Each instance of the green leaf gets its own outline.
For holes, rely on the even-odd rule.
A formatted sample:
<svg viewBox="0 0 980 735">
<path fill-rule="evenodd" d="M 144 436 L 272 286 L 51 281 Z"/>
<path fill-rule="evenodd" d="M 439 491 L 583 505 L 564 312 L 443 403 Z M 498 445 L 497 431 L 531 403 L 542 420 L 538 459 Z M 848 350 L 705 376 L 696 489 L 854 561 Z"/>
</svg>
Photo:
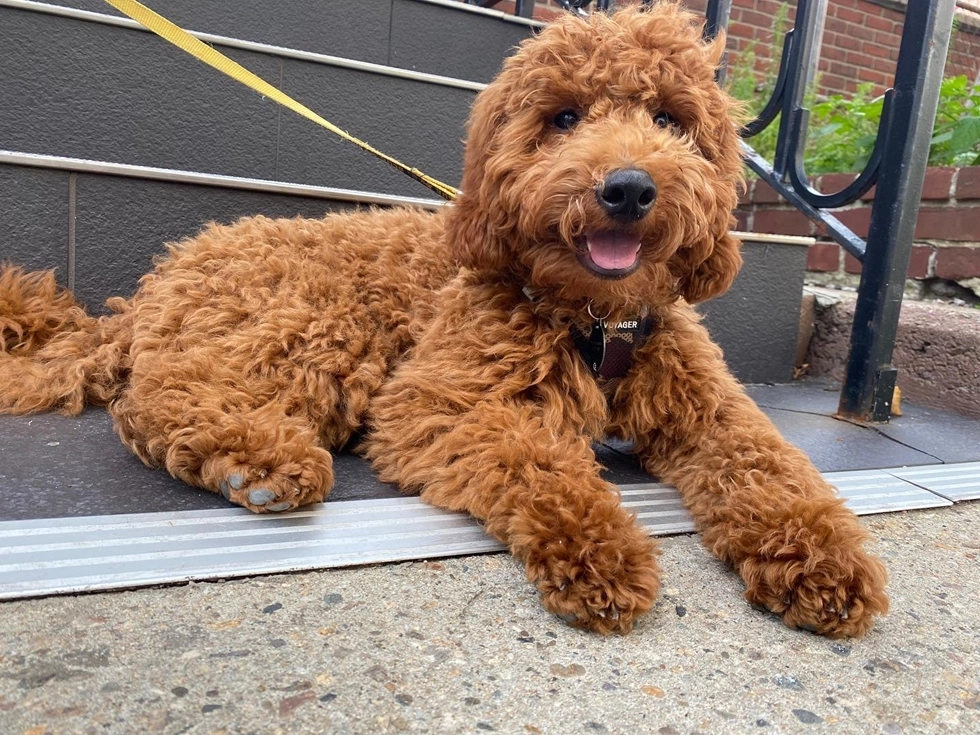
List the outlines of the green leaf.
<svg viewBox="0 0 980 735">
<path fill-rule="evenodd" d="M 950 152 L 955 155 L 972 150 L 980 145 L 980 117 L 975 116 L 971 117 L 965 117 L 960 120 L 952 132 L 950 139 Z"/>
</svg>

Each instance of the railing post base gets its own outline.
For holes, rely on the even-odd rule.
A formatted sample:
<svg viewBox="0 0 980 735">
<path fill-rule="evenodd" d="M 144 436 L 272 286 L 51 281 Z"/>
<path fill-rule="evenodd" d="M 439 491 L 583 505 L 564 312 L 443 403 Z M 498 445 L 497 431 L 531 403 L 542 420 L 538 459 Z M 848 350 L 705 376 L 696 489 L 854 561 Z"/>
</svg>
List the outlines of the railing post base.
<svg viewBox="0 0 980 735">
<path fill-rule="evenodd" d="M 862 412 L 852 413 L 843 409 L 844 401 L 835 416 L 844 419 L 861 423 L 887 423 L 890 417 L 898 375 L 898 369 L 892 366 L 887 366 L 875 371 L 873 378 L 873 384 L 870 389 L 871 403 L 868 412 Z"/>
</svg>

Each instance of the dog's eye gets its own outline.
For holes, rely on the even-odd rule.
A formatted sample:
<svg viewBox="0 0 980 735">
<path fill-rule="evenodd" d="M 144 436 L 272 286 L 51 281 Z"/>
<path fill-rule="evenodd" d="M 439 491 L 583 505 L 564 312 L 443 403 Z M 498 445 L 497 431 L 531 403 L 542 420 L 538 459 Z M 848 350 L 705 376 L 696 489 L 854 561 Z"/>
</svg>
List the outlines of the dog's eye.
<svg viewBox="0 0 980 735">
<path fill-rule="evenodd" d="M 661 128 L 666 128 L 675 127 L 678 125 L 678 121 L 670 114 L 664 111 L 660 111 L 654 115 L 653 120 L 656 125 Z"/>
<path fill-rule="evenodd" d="M 558 112 L 553 119 L 553 123 L 555 127 L 561 130 L 568 130 L 575 126 L 580 119 L 578 113 L 571 109 Z"/>
</svg>

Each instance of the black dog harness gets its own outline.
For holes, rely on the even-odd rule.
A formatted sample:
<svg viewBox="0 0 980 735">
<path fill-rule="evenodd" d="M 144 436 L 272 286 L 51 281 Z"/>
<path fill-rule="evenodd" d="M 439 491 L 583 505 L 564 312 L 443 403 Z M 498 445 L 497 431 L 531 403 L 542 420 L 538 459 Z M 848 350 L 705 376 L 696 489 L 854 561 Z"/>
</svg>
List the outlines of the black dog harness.
<svg viewBox="0 0 980 735">
<path fill-rule="evenodd" d="M 621 378 L 625 376 L 632 364 L 634 351 L 642 346 L 652 333 L 655 319 L 649 314 L 623 320 L 614 325 L 608 325 L 604 318 L 595 317 L 590 310 L 590 315 L 594 320 L 587 335 L 573 325 L 571 331 L 573 340 L 593 376 L 605 379 Z"/>
</svg>

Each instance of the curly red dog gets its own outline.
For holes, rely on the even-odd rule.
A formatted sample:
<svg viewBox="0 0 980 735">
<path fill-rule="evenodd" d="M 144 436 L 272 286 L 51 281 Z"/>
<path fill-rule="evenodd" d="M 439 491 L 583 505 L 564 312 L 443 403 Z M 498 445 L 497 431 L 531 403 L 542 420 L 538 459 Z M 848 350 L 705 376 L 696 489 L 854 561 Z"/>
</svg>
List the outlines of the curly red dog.
<svg viewBox="0 0 980 735">
<path fill-rule="evenodd" d="M 279 512 L 324 499 L 332 485 L 331 455 L 365 426 L 369 433 L 360 448 L 383 478 L 437 506 L 472 513 L 524 563 L 547 608 L 571 622 L 600 632 L 627 631 L 658 595 L 657 546 L 622 506 L 615 488 L 601 478 L 591 440 L 608 435 L 631 441 L 644 468 L 678 487 L 710 550 L 742 575 L 748 601 L 779 614 L 786 624 L 836 637 L 863 634 L 887 608 L 885 567 L 862 550 L 867 534 L 804 455 L 785 441 L 734 380 L 691 306 L 726 291 L 740 266 L 739 243 L 729 232 L 742 174 L 733 103 L 713 80 L 724 41 L 702 42 L 698 20 L 671 2 L 646 10 L 563 18 L 523 45 L 476 101 L 469 124 L 461 197 L 438 213 L 404 209 L 329 215 L 320 220 L 249 218 L 171 246 L 131 299 L 110 299 L 112 317 L 89 317 L 48 273 L 28 274 L 9 266 L 0 274 L 0 409 L 15 413 L 107 405 L 122 439 L 143 461 L 257 512 Z M 635 349 L 622 375 L 608 373 L 604 360 L 616 329 Z"/>
</svg>

